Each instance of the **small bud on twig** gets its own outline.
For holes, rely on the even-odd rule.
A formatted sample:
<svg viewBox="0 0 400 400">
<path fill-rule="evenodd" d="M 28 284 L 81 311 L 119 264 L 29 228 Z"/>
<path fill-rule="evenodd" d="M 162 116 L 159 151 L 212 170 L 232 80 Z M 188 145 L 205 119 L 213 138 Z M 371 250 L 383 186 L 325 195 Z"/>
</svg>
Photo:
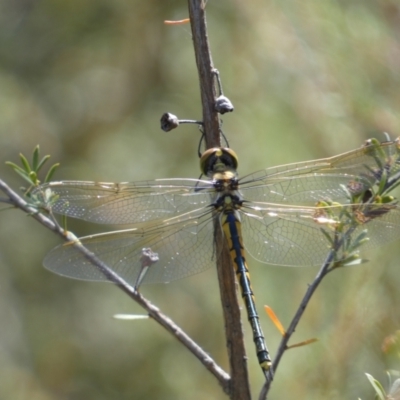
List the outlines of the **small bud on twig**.
<svg viewBox="0 0 400 400">
<path fill-rule="evenodd" d="M 232 112 L 234 109 L 233 105 L 229 99 L 225 96 L 224 95 L 220 95 L 216 100 L 215 105 L 215 109 L 218 113 L 223 114 L 227 113 L 228 112 Z"/>
<path fill-rule="evenodd" d="M 161 129 L 166 132 L 168 132 L 178 127 L 179 125 L 179 121 L 178 117 L 170 113 L 164 113 L 161 118 L 160 123 L 161 121 Z"/>
<path fill-rule="evenodd" d="M 191 124 L 195 124 L 200 126 L 204 126 L 202 121 L 192 120 L 182 120 L 178 119 L 178 117 L 170 113 L 164 113 L 161 118 L 160 123 L 161 121 L 161 129 L 165 131 L 166 132 L 168 132 L 176 128 L 181 124 L 187 123 Z"/>
</svg>

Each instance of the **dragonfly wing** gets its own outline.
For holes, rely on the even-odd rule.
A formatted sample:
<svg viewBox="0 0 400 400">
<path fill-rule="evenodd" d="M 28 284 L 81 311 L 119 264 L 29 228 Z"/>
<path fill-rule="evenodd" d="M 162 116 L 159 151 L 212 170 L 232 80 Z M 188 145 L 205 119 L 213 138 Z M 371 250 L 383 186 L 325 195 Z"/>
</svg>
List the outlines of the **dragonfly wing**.
<svg viewBox="0 0 400 400">
<path fill-rule="evenodd" d="M 243 224 L 243 237 L 244 245 L 249 254 L 259 261 L 264 263 L 287 266 L 306 266 L 317 265 L 323 262 L 329 251 L 329 243 L 320 230 L 320 226 L 313 220 L 314 209 L 280 209 L 276 208 L 270 211 L 249 210 L 243 211 L 242 226 Z"/>
<path fill-rule="evenodd" d="M 375 218 L 360 226 L 360 229 L 368 228 L 368 235 L 369 241 L 363 247 L 373 248 L 375 247 L 384 245 L 397 240 L 400 238 L 400 211 L 397 205 L 395 208 L 390 209 L 390 211 L 379 216 Z"/>
<path fill-rule="evenodd" d="M 150 266 L 143 279 L 142 283 L 165 283 L 201 272 L 213 265 L 213 228 L 211 212 L 202 208 L 182 217 L 178 217 L 168 221 L 164 221 L 164 225 L 151 224 L 151 226 L 107 233 L 80 238 L 80 242 L 129 283 L 134 285 L 141 271 L 141 265 L 142 249 L 149 248 L 158 255 L 159 261 Z M 45 257 L 44 264 L 46 268 L 60 275 L 81 280 L 100 281 L 107 280 L 102 273 L 79 252 L 75 249 L 71 243 L 66 243 L 55 248 Z"/>
<path fill-rule="evenodd" d="M 243 226 L 244 244 L 249 253 L 258 260 L 265 263 L 290 266 L 302 266 L 321 265 L 327 257 L 332 247 L 326 236 L 330 236 L 332 241 L 334 240 L 335 228 L 340 220 L 342 228 L 338 233 L 340 239 L 347 230 L 351 228 L 351 234 L 347 243 L 353 243 L 365 231 L 369 240 L 361 245 L 363 249 L 385 244 L 400 237 L 400 210 L 395 204 L 372 204 L 356 205 L 339 206 L 326 209 L 315 207 L 294 208 L 289 206 L 280 208 L 269 206 L 262 207 L 258 205 L 253 207 L 247 206 L 244 211 Z M 336 258 L 340 259 L 349 248 L 343 247 L 337 253 Z"/>
<path fill-rule="evenodd" d="M 201 181 L 193 179 L 167 179 L 134 183 L 116 183 L 73 181 L 49 182 L 34 189 L 31 196 L 34 201 L 56 213 L 97 223 L 112 224 L 130 224 L 170 217 L 210 203 L 210 195 L 209 191 L 213 184 L 209 181 Z"/>
<path fill-rule="evenodd" d="M 318 201 L 328 199 L 342 203 L 349 199 L 347 188 L 353 181 L 363 185 L 365 190 L 370 188 L 377 184 L 384 170 L 388 175 L 388 179 L 399 174 L 400 166 L 398 160 L 400 156 L 399 143 L 395 141 L 371 145 L 330 158 L 280 166 L 257 172 L 242 178 L 239 184 L 245 200 L 297 205 L 314 205 Z"/>
<path fill-rule="evenodd" d="M 241 186 L 241 191 L 245 199 L 251 201 L 264 201 L 272 203 L 312 206 L 318 201 L 325 199 L 330 199 L 338 202 L 342 202 L 348 200 L 348 195 L 341 185 L 346 185 L 352 178 L 348 176 L 327 174 L 323 175 L 315 175 L 314 173 L 306 174 L 294 177 L 283 178 L 265 177 L 265 183 L 251 184 L 251 187 L 245 187 Z M 257 174 L 250 177 L 257 182 Z"/>
</svg>

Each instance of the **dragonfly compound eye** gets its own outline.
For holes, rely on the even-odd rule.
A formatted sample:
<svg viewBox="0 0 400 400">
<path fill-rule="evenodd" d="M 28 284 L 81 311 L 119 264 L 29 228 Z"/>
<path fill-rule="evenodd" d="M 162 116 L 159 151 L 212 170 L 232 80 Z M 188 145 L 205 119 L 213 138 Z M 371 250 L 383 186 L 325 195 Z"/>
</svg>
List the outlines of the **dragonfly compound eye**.
<svg viewBox="0 0 400 400">
<path fill-rule="evenodd" d="M 216 172 L 223 172 L 227 170 L 236 170 L 238 166 L 238 160 L 237 156 L 235 152 L 229 148 L 210 148 L 203 153 L 200 160 L 200 165 L 201 171 L 204 175 L 208 176 Z"/>
</svg>

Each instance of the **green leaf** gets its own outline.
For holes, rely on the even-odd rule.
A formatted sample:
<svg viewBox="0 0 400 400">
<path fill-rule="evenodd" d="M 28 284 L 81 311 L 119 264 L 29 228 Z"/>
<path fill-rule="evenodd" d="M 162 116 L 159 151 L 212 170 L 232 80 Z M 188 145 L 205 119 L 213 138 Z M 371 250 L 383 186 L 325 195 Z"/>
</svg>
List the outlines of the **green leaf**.
<svg viewBox="0 0 400 400">
<path fill-rule="evenodd" d="M 29 163 L 25 156 L 21 153 L 20 154 L 20 159 L 25 171 L 29 174 L 31 170 Z"/>
<path fill-rule="evenodd" d="M 367 378 L 370 382 L 374 389 L 379 400 L 385 400 L 386 398 L 386 393 L 379 381 L 378 381 L 371 375 L 367 373 L 366 374 Z"/>
<path fill-rule="evenodd" d="M 334 241 L 334 239 L 330 236 L 328 232 L 324 231 L 326 230 L 321 228 L 320 231 L 321 229 L 321 231 L 329 242 L 332 247 L 333 247 Z"/>
<path fill-rule="evenodd" d="M 400 179 L 396 179 L 395 182 L 396 183 L 394 183 L 389 187 L 387 191 L 388 193 L 392 191 L 400 185 Z"/>
<path fill-rule="evenodd" d="M 59 166 L 61 164 L 57 163 L 53 165 L 49 170 L 46 176 L 44 181 L 45 183 L 50 181 L 55 171 Z"/>
<path fill-rule="evenodd" d="M 365 150 L 365 154 L 366 154 L 374 158 L 380 170 L 384 169 L 384 164 L 382 163 L 382 159 L 386 164 L 386 155 L 381 145 L 380 141 L 374 138 L 370 138 L 372 139 L 369 139 L 369 143 Z"/>
<path fill-rule="evenodd" d="M 9 161 L 6 161 L 5 164 L 9 166 L 15 170 L 17 172 L 25 174 L 27 177 L 28 175 L 25 170 L 21 168 L 21 167 L 14 163 Z"/>
<path fill-rule="evenodd" d="M 365 229 L 354 239 L 350 247 L 351 252 L 352 251 L 356 249 L 362 245 L 370 240 L 370 239 L 368 236 L 368 231 L 369 230 Z"/>
<path fill-rule="evenodd" d="M 39 184 L 38 183 L 38 180 L 36 172 L 33 169 L 29 174 L 30 179 L 32 184 L 35 185 Z"/>
<path fill-rule="evenodd" d="M 17 165 L 11 162 L 6 162 L 6 164 L 13 168 L 15 172 L 19 175 L 30 184 L 31 184 L 31 180 L 28 173 L 23 169 Z"/>
<path fill-rule="evenodd" d="M 32 165 L 32 169 L 33 171 L 37 171 L 38 166 L 39 162 L 39 145 L 37 145 L 34 150 L 33 152 Z"/>
<path fill-rule="evenodd" d="M 40 156 L 40 148 L 38 144 L 33 150 L 32 165 L 32 169 L 26 157 L 21 153 L 19 154 L 22 167 L 12 162 L 7 161 L 6 165 L 10 166 L 14 171 L 30 184 L 31 187 L 26 191 L 25 195 L 29 196 L 30 191 L 32 190 L 32 186 L 37 186 L 41 183 L 38 177 L 38 172 L 48 160 L 51 157 L 48 155 L 44 156 L 39 162 Z M 56 168 L 61 164 L 57 163 L 52 166 L 47 173 L 45 178 L 45 182 L 50 181 L 55 172 Z"/>
<path fill-rule="evenodd" d="M 67 217 L 66 215 L 62 215 L 61 220 L 62 221 L 61 225 L 64 230 L 67 231 Z"/>
<path fill-rule="evenodd" d="M 393 399 L 395 399 L 397 398 L 394 396 L 398 396 L 400 393 L 400 379 L 396 379 L 393 383 L 390 388 L 389 394 L 392 395 L 393 395 Z"/>
<path fill-rule="evenodd" d="M 382 171 L 381 179 L 380 179 L 379 183 L 378 194 L 380 194 L 384 193 L 384 191 L 387 181 L 387 170 L 384 168 Z"/>
<path fill-rule="evenodd" d="M 339 185 L 341 189 L 345 192 L 345 194 L 349 201 L 350 200 L 353 204 L 353 200 L 352 202 L 353 197 L 349 190 L 347 186 L 343 184 L 341 184 Z"/>
<path fill-rule="evenodd" d="M 347 266 L 345 267 L 351 266 L 355 266 L 363 264 L 368 262 L 370 260 L 360 258 L 356 255 L 354 255 L 350 257 L 343 261 L 342 266 Z"/>
<path fill-rule="evenodd" d="M 19 170 L 15 170 L 16 173 L 18 174 L 25 180 L 30 184 L 31 184 L 31 180 L 29 176 L 25 171 L 21 172 Z"/>
<path fill-rule="evenodd" d="M 50 157 L 50 155 L 47 155 L 42 158 L 42 159 L 39 163 L 37 167 L 36 172 L 39 172 L 45 163 L 47 162 Z"/>
</svg>

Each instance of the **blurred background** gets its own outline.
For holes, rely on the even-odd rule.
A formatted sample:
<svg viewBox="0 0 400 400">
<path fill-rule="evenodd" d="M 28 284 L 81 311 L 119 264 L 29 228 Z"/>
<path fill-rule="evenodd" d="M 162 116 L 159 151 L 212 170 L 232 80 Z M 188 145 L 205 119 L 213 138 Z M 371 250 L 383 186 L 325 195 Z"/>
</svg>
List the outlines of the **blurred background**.
<svg viewBox="0 0 400 400">
<path fill-rule="evenodd" d="M 182 118 L 201 119 L 200 97 L 189 26 L 165 26 L 162 21 L 188 17 L 185 1 L 89 0 L 3 0 L 0 5 L 0 177 L 16 190 L 25 184 L 3 162 L 7 160 L 18 162 L 18 153 L 31 154 L 35 144 L 61 166 L 54 179 L 125 181 L 174 177 L 199 177 L 197 150 L 199 133 L 196 127 L 185 125 L 168 134 L 159 130 L 159 117 L 168 110 Z M 400 4 L 394 0 L 327 0 L 323 2 L 210 0 L 207 6 L 209 34 L 215 65 L 220 71 L 224 90 L 235 106 L 235 112 L 224 117 L 224 131 L 239 157 L 239 170 L 242 175 L 270 166 L 335 155 L 359 147 L 369 136 L 384 139 L 382 132 L 387 132 L 394 138 L 400 134 Z M 80 282 L 61 278 L 41 268 L 42 258 L 61 240 L 21 212 L 1 206 L 0 225 L 0 398 L 17 400 L 108 399 L 186 399 L 225 398 L 215 380 L 178 342 L 151 320 L 131 322 L 112 320 L 113 313 L 142 313 L 139 307 L 112 285 Z M 374 399 L 372 388 L 365 376 L 366 371 L 387 385 L 385 369 L 400 369 L 397 356 L 382 352 L 382 343 L 400 327 L 400 300 L 399 245 L 395 243 L 368 255 L 370 262 L 361 266 L 339 270 L 327 277 L 312 300 L 293 338 L 294 342 L 317 336 L 318 343 L 289 351 L 283 359 L 274 382 L 271 398 L 320 399 Z M 228 367 L 215 270 L 211 271 L 167 285 L 142 287 L 143 293 L 169 315 L 224 367 Z M 285 325 L 289 323 L 307 287 L 317 272 L 317 268 L 286 268 L 261 265 L 250 258 L 254 291 L 260 312 L 264 303 L 272 307 Z M 247 337 L 248 361 L 255 398 L 264 379 L 256 362 L 249 328 L 243 316 Z M 261 320 L 270 350 L 274 354 L 280 338 L 274 326 L 263 313 Z M 78 236 L 108 229 L 72 221 L 69 226 Z"/>
</svg>

